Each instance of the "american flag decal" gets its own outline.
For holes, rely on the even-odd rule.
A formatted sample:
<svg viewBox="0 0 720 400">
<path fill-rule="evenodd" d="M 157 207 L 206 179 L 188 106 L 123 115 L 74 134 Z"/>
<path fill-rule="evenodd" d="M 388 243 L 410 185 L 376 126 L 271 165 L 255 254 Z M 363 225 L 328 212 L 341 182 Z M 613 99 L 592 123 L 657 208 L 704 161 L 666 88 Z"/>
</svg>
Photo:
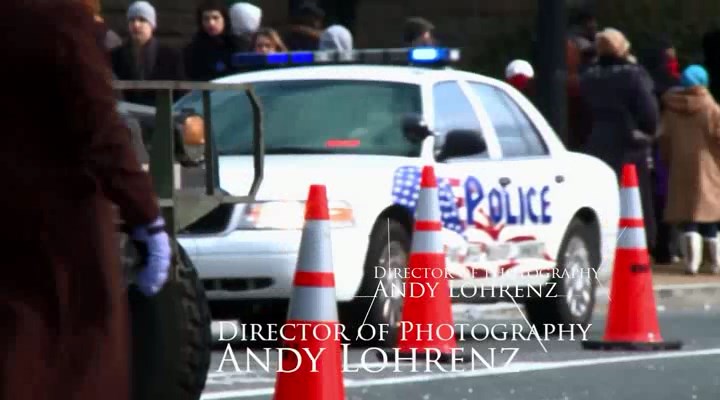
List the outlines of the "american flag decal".
<svg viewBox="0 0 720 400">
<path fill-rule="evenodd" d="M 438 193 L 441 216 L 443 227 L 459 234 L 463 234 L 465 230 L 465 224 L 461 219 L 459 207 L 464 207 L 464 200 L 461 192 L 454 193 L 453 188 L 458 188 L 462 189 L 459 179 L 438 177 Z M 420 184 L 421 172 L 420 168 L 412 166 L 406 166 L 397 169 L 394 175 L 393 194 L 393 202 L 407 208 L 414 215 L 420 188 Z"/>
</svg>

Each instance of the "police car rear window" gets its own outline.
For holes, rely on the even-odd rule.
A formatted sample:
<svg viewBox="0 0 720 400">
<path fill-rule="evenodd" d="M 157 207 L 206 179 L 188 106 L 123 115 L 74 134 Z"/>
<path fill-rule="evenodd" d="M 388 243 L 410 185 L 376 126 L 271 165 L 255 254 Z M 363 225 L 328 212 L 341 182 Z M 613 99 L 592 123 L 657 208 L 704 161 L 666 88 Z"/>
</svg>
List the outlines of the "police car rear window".
<svg viewBox="0 0 720 400">
<path fill-rule="evenodd" d="M 406 113 L 421 113 L 421 94 L 419 85 L 389 82 L 344 80 L 305 80 L 291 81 L 258 82 L 253 85 L 263 107 L 266 154 L 336 153 L 411 156 L 419 156 L 420 145 L 408 141 L 402 133 L 402 118 Z M 252 111 L 246 95 L 240 92 L 218 91 L 211 95 L 213 132 L 220 155 L 252 155 Z M 202 99 L 199 93 L 191 93 L 176 103 L 176 109 L 191 108 L 202 114 Z"/>
</svg>

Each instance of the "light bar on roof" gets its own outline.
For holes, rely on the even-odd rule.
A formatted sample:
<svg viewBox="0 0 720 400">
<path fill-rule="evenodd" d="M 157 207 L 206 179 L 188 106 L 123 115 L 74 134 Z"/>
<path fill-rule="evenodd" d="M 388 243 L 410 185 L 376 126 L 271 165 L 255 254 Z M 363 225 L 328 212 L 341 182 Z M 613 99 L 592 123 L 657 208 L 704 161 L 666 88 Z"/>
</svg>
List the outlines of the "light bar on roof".
<svg viewBox="0 0 720 400">
<path fill-rule="evenodd" d="M 456 49 L 440 47 L 418 47 L 414 48 L 384 49 L 367 49 L 343 51 L 328 50 L 312 51 L 300 51 L 268 54 L 248 53 L 237 53 L 233 55 L 233 66 L 238 67 L 274 67 L 312 65 L 343 64 L 390 65 L 409 65 L 442 66 L 458 62 L 460 58 L 460 50 Z"/>
</svg>

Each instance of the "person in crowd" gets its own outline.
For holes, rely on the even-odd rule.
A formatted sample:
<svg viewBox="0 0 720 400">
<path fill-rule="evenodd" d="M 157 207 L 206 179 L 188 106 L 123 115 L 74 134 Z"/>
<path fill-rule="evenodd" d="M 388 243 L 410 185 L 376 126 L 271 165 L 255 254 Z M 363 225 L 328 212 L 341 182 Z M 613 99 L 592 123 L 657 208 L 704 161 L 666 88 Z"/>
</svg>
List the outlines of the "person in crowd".
<svg viewBox="0 0 720 400">
<path fill-rule="evenodd" d="M 274 29 L 265 27 L 266 28 L 260 28 L 255 34 L 253 38 L 252 44 L 254 52 L 262 54 L 270 54 L 280 52 L 287 52 L 288 50 L 279 34 Z"/>
<path fill-rule="evenodd" d="M 335 24 L 337 25 L 332 25 L 323 31 L 320 37 L 319 46 L 319 50 L 331 50 L 348 51 L 353 49 L 353 37 L 350 31 L 345 26 Z"/>
<path fill-rule="evenodd" d="M 686 273 L 696 274 L 699 270 L 703 257 L 703 247 L 710 256 L 711 271 L 716 274 L 720 273 L 720 263 L 718 243 L 718 225 L 720 221 L 720 108 L 708 90 L 709 80 L 708 72 L 701 65 L 691 65 L 684 70 L 681 77 L 681 87 L 677 90 L 670 90 L 663 97 L 664 109 L 659 140 L 662 159 L 666 161 L 669 167 L 668 197 L 665 212 L 665 219 L 670 223 L 680 225 L 683 233 L 682 242 Z"/>
<path fill-rule="evenodd" d="M 155 8 L 147 1 L 136 1 L 129 6 L 127 13 L 128 29 L 131 37 L 121 46 L 112 52 L 112 64 L 113 70 L 118 80 L 184 80 L 184 72 L 182 56 L 178 51 L 159 42 L 153 35 L 157 25 Z M 123 93 L 125 101 L 148 105 L 155 105 L 155 91 L 148 91 L 128 90 Z M 176 92 L 177 97 L 182 94 L 180 92 Z"/>
<path fill-rule="evenodd" d="M 0 18 L 0 52 L 14 56 L 4 58 L 0 66 L 3 94 L 0 98 L 0 106 L 4 111 L 0 167 L 5 173 L 2 186 L 7 192 L 0 201 L 9 228 L 0 233 L 3 250 L 3 277 L 0 288 L 0 399 L 48 400 L 62 398 L 120 400 L 130 399 L 130 330 L 128 319 L 128 296 L 155 296 L 165 284 L 171 260 L 171 248 L 150 177 L 140 166 L 130 144 L 130 134 L 117 113 L 106 56 L 96 40 L 96 27 L 86 6 L 75 0 L 5 0 Z M 119 218 L 130 227 L 132 240 L 145 242 L 150 257 L 135 279 L 139 290 L 126 291 L 116 224 Z M 41 88 L 43 95 L 28 89 L 28 81 Z"/>
<path fill-rule="evenodd" d="M 566 85 L 567 107 L 567 125 L 568 133 L 566 147 L 571 151 L 582 151 L 586 141 L 592 129 L 591 117 L 585 103 L 582 98 L 580 88 L 580 83 L 581 71 L 584 70 L 582 53 L 572 40 L 568 39 L 566 42 L 566 58 L 567 80 Z"/>
<path fill-rule="evenodd" d="M 237 39 L 233 36 L 228 11 L 222 0 L 206 0 L 197 8 L 196 17 L 198 30 L 191 42 L 185 49 L 185 72 L 188 79 L 198 81 L 209 81 L 231 73 L 232 69 L 232 55 L 237 52 L 245 51 Z"/>
<path fill-rule="evenodd" d="M 297 11 L 292 14 L 290 20 L 290 24 L 280 31 L 281 36 L 283 41 L 289 50 L 293 51 L 302 50 L 316 50 L 319 48 L 320 36 L 322 32 L 325 12 L 311 1 L 300 6 Z"/>
<path fill-rule="evenodd" d="M 680 250 L 678 246 L 678 236 L 676 227 L 664 222 L 664 213 L 667 197 L 668 172 L 667 167 L 659 154 L 659 146 L 654 145 L 653 163 L 654 205 L 657 228 L 657 239 L 656 248 L 651 249 L 655 263 L 665 264 L 679 261 Z M 654 93 L 660 105 L 660 112 L 664 111 L 662 97 L 668 90 L 678 84 L 680 75 L 677 57 L 674 47 L 668 39 L 662 36 L 657 36 L 647 40 L 647 45 L 639 60 L 648 71 L 654 83 Z"/>
<path fill-rule="evenodd" d="M 108 27 L 101 15 L 101 9 L 100 0 L 83 0 L 84 4 L 88 7 L 93 16 L 96 30 L 95 32 L 97 44 L 109 54 L 116 48 L 122 45 L 122 40 L 120 36 Z"/>
<path fill-rule="evenodd" d="M 652 81 L 647 71 L 637 63 L 630 51 L 631 45 L 622 32 L 611 28 L 606 28 L 597 35 L 596 48 L 598 59 L 597 63 L 586 70 L 582 76 L 580 84 L 581 94 L 592 119 L 592 129 L 584 147 L 585 152 L 606 162 L 620 178 L 623 167 L 626 163 L 634 163 L 637 171 L 641 195 L 648 248 L 655 248 L 655 224 L 652 200 L 652 183 L 648 158 L 652 141 L 656 134 L 660 117 L 657 102 L 654 96 Z"/>
<path fill-rule="evenodd" d="M 596 56 L 596 49 L 595 42 L 598 29 L 598 23 L 594 14 L 584 9 L 580 9 L 573 12 L 568 29 L 570 43 L 575 49 L 580 56 L 579 65 L 580 73 L 592 64 Z"/>
<path fill-rule="evenodd" d="M 527 93 L 530 88 L 531 83 L 534 77 L 534 70 L 531 64 L 525 60 L 518 59 L 510 62 L 505 69 L 505 77 L 507 82 L 523 93 Z"/>
<path fill-rule="evenodd" d="M 403 41 L 406 47 L 412 47 L 431 46 L 436 44 L 435 34 L 434 36 L 435 27 L 431 22 L 424 18 L 420 17 L 411 17 L 406 19 L 403 28 Z"/>
<path fill-rule="evenodd" d="M 703 51 L 704 65 L 709 74 L 714 77 L 720 76 L 720 48 L 720 26 L 714 26 L 705 33 L 702 38 L 702 47 Z M 712 79 L 709 85 L 709 89 L 714 98 L 720 98 L 720 79 Z"/>
<path fill-rule="evenodd" d="M 234 4 L 230 7 L 229 14 L 232 28 L 232 32 L 237 41 L 241 52 L 249 52 L 253 51 L 252 44 L 252 38 L 256 31 L 260 28 L 262 21 L 262 9 L 252 4 L 245 2 L 239 2 Z"/>
</svg>

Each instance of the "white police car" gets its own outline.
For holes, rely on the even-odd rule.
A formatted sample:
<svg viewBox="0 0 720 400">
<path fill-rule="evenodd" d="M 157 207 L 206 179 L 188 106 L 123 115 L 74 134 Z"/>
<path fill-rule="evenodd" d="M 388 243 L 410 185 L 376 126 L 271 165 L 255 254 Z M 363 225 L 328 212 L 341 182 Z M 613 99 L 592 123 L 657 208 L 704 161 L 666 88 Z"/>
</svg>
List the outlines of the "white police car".
<svg viewBox="0 0 720 400">
<path fill-rule="evenodd" d="M 380 51 L 354 51 L 341 62 L 321 52 L 254 56 L 267 64 L 310 64 L 248 72 L 219 79 L 218 83 L 251 83 L 263 104 L 266 154 L 264 179 L 255 204 L 223 206 L 185 232 L 180 238 L 202 277 L 216 318 L 238 317 L 253 322 L 278 321 L 285 316 L 300 241 L 305 198 L 310 184 L 327 184 L 332 220 L 332 248 L 342 322 L 353 325 L 360 322 L 398 324 L 402 302 L 400 294 L 377 292 L 380 280 L 388 287 L 401 284 L 398 274 L 379 273 L 378 265 L 389 269 L 406 267 L 421 166 L 433 162 L 439 181 L 445 240 L 454 301 L 508 301 L 514 290 L 483 292 L 471 288 L 535 287 L 551 282 L 556 294 L 524 299 L 532 323 L 586 323 L 591 316 L 597 283 L 595 271 L 603 282 L 611 276 L 619 215 L 618 186 L 613 170 L 599 160 L 567 151 L 540 113 L 524 96 L 500 80 L 447 68 L 432 68 L 458 58 L 457 50 L 437 48 Z M 219 155 L 219 181 L 222 189 L 234 195 L 246 195 L 252 181 L 252 112 L 244 92 L 219 92 L 212 94 L 212 127 Z M 192 92 L 177 103 L 175 108 L 202 111 L 202 97 Z"/>
</svg>

